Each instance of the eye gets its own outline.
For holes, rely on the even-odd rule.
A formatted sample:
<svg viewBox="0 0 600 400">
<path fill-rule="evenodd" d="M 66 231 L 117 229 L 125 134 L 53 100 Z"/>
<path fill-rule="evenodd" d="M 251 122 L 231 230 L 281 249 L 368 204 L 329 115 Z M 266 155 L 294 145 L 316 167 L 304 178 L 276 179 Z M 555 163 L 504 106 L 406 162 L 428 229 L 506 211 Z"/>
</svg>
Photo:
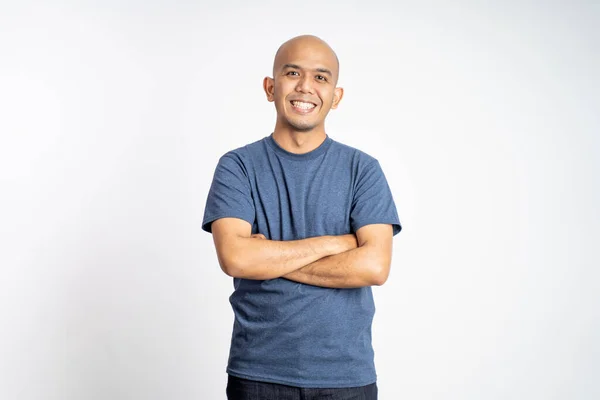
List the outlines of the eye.
<svg viewBox="0 0 600 400">
<path fill-rule="evenodd" d="M 299 75 L 297 71 L 290 71 L 285 74 L 288 75 L 294 74 Z"/>
<path fill-rule="evenodd" d="M 327 78 L 325 76 L 321 75 L 317 75 L 316 78 L 318 80 L 326 82 L 327 80 Z"/>
</svg>

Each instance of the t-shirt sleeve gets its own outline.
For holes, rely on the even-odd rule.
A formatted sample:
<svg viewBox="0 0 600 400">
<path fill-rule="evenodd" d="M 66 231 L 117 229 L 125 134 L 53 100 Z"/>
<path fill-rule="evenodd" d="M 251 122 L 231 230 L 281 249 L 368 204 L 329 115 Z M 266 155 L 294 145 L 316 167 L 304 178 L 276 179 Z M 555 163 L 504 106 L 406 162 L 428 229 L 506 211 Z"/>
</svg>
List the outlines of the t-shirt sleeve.
<svg viewBox="0 0 600 400">
<path fill-rule="evenodd" d="M 393 235 L 399 233 L 402 229 L 389 185 L 378 161 L 374 160 L 359 172 L 354 191 L 354 195 L 350 215 L 351 226 L 354 232 L 365 225 L 374 224 L 391 224 L 393 227 Z"/>
<path fill-rule="evenodd" d="M 221 157 L 216 168 L 207 199 L 202 226 L 202 229 L 207 232 L 212 233 L 211 226 L 212 222 L 218 219 L 223 218 L 230 217 L 242 219 L 248 222 L 252 225 L 255 219 L 255 210 L 253 202 L 250 184 L 246 169 L 239 155 L 230 152 Z"/>
</svg>

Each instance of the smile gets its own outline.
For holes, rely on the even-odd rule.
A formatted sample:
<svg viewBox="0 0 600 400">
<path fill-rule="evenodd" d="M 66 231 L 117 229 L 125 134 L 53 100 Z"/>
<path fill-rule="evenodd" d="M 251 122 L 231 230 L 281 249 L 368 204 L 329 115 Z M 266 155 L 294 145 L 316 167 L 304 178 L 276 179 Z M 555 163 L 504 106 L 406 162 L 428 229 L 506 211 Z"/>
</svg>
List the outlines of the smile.
<svg viewBox="0 0 600 400">
<path fill-rule="evenodd" d="M 290 102 L 294 110 L 301 113 L 308 113 L 312 111 L 316 106 L 315 104 L 307 102 L 297 101 L 292 101 Z"/>
</svg>

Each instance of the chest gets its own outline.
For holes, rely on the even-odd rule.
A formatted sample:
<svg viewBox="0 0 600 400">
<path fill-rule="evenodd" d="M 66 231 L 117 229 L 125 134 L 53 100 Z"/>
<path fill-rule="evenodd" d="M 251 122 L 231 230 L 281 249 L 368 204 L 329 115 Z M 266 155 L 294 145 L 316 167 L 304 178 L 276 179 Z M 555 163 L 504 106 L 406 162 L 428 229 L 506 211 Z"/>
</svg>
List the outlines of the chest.
<svg viewBox="0 0 600 400">
<path fill-rule="evenodd" d="M 283 162 L 277 158 L 265 160 L 252 171 L 251 178 L 252 195 L 256 214 L 254 230 L 261 233 L 274 240 L 291 240 L 309 237 L 350 233 L 350 213 L 354 195 L 354 179 L 350 166 L 343 163 L 332 163 L 325 159 L 307 163 Z"/>
</svg>

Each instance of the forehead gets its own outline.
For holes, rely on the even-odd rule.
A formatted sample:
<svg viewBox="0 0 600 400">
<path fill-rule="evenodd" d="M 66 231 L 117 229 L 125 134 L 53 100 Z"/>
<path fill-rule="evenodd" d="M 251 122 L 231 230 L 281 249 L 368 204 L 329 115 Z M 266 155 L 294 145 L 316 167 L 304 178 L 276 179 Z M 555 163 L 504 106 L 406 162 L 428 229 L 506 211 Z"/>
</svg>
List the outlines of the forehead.
<svg viewBox="0 0 600 400">
<path fill-rule="evenodd" d="M 287 64 L 294 64 L 304 68 L 312 69 L 321 68 L 325 68 L 330 70 L 337 75 L 338 70 L 337 59 L 333 51 L 327 46 L 321 43 L 315 42 L 301 41 L 294 43 L 288 43 L 279 50 L 276 56 L 274 66 L 274 70 L 280 70 Z"/>
</svg>

